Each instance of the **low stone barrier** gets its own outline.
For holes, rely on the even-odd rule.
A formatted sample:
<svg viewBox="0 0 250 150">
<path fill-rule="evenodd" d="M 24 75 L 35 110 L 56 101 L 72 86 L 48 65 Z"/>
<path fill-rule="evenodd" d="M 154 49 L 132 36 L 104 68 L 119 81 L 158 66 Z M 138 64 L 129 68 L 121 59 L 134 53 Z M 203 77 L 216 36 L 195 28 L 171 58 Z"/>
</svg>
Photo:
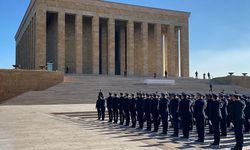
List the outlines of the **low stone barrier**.
<svg viewBox="0 0 250 150">
<path fill-rule="evenodd" d="M 20 70 L 1 70 L 0 68 L 0 103 L 3 101 L 29 91 L 39 91 L 44 90 L 57 84 L 63 81 L 65 75 L 61 72 L 56 72 L 40 71 Z"/>
<path fill-rule="evenodd" d="M 250 88 L 250 77 L 246 76 L 226 76 L 228 77 L 224 77 L 214 78 L 212 81 L 213 83 L 218 84 L 233 85 L 238 85 L 242 87 L 249 88 Z"/>
</svg>

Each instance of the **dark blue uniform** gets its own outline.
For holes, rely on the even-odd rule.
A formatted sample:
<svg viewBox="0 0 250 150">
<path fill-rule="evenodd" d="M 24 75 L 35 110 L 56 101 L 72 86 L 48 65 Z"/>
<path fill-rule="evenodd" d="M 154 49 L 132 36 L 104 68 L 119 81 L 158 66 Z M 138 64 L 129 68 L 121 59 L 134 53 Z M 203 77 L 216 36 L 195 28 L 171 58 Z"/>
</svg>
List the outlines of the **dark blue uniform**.
<svg viewBox="0 0 250 150">
<path fill-rule="evenodd" d="M 113 110 L 114 123 L 117 123 L 118 121 L 118 103 L 119 99 L 116 94 L 115 94 L 113 98 L 112 106 Z"/>
<path fill-rule="evenodd" d="M 227 136 L 227 126 L 228 112 L 227 113 L 228 100 L 224 98 L 221 99 L 222 105 L 221 112 L 222 116 L 221 123 L 221 136 Z"/>
<path fill-rule="evenodd" d="M 234 149 L 237 150 L 241 150 L 243 146 L 243 126 L 245 117 L 244 116 L 245 103 L 243 100 L 236 100 L 233 102 L 232 109 L 232 119 L 234 126 L 235 137 L 236 141 L 236 145 Z"/>
<path fill-rule="evenodd" d="M 112 98 L 111 93 L 107 99 L 107 106 L 109 118 L 109 122 L 112 122 L 113 118 L 113 103 L 112 105 L 113 101 L 113 96 Z"/>
<path fill-rule="evenodd" d="M 157 98 L 155 97 L 157 96 L 154 96 L 151 102 L 151 112 L 153 120 L 154 128 L 154 132 L 158 132 L 159 126 L 159 113 L 158 106 L 159 102 Z"/>
<path fill-rule="evenodd" d="M 222 105 L 220 101 L 221 100 L 213 100 L 211 104 L 211 109 L 212 107 L 211 114 L 211 119 L 213 128 L 214 138 L 214 143 L 211 145 L 219 145 L 220 143 L 220 123 L 222 118 L 221 111 Z"/>
<path fill-rule="evenodd" d="M 150 131 L 151 131 L 152 120 L 151 117 L 151 100 L 152 102 L 151 98 L 147 97 L 144 99 L 144 109 L 147 125 L 147 129 L 145 130 Z"/>
<path fill-rule="evenodd" d="M 169 106 L 169 100 L 164 97 L 162 97 L 161 99 L 160 97 L 159 106 L 159 110 L 162 122 L 163 128 L 163 134 L 167 134 L 168 130 L 168 122 L 169 108 L 168 110 Z"/>
<path fill-rule="evenodd" d="M 124 99 L 124 111 L 126 122 L 126 126 L 129 126 L 130 122 L 130 112 L 129 114 L 130 101 L 128 97 L 128 95 L 126 95 L 126 97 Z"/>
<path fill-rule="evenodd" d="M 189 138 L 190 126 L 191 120 L 192 122 L 191 118 L 192 116 L 191 107 L 192 103 L 191 100 L 185 98 L 181 100 L 179 106 L 179 114 L 181 118 L 182 123 L 183 135 L 184 138 Z"/>
<path fill-rule="evenodd" d="M 124 110 L 124 106 L 125 98 L 121 95 L 119 99 L 118 100 L 118 105 L 119 113 L 120 121 L 120 125 L 123 125 L 124 123 L 124 116 L 125 118 Z"/>
<path fill-rule="evenodd" d="M 135 128 L 136 126 L 136 101 L 133 95 L 132 96 L 129 100 L 129 109 L 131 117 L 132 125 L 131 127 Z"/>
<path fill-rule="evenodd" d="M 139 129 L 143 129 L 144 117 L 143 119 L 144 115 L 144 100 L 141 95 L 142 94 L 139 94 L 136 101 L 136 105 L 137 117 L 139 124 Z"/>
<path fill-rule="evenodd" d="M 170 109 L 170 113 L 172 117 L 173 120 L 174 134 L 171 136 L 178 137 L 179 133 L 179 106 L 180 100 L 176 98 L 174 98 L 170 100 L 169 109 Z"/>
<path fill-rule="evenodd" d="M 205 109 L 207 105 L 206 101 L 203 99 L 199 99 L 195 101 L 194 108 L 194 116 L 196 121 L 196 125 L 198 136 L 198 140 L 196 141 L 200 142 L 204 142 L 205 128 L 205 117 L 206 119 Z"/>
<path fill-rule="evenodd" d="M 102 118 L 103 121 L 105 118 L 105 101 L 102 97 L 98 96 L 98 98 L 96 102 L 96 107 L 98 115 L 98 120 L 100 120 Z"/>
</svg>

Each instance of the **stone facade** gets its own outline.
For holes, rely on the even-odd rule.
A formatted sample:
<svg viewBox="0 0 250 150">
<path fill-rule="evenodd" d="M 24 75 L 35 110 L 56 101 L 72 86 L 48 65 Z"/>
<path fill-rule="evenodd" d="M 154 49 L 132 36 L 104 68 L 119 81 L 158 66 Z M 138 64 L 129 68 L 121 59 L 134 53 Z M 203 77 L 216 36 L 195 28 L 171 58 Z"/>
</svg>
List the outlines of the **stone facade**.
<svg viewBox="0 0 250 150">
<path fill-rule="evenodd" d="M 16 64 L 21 66 L 22 69 L 39 69 L 40 66 L 44 66 L 48 62 L 53 62 L 54 66 L 54 70 L 64 71 L 67 67 L 71 73 L 84 74 L 96 74 L 121 75 L 125 73 L 130 76 L 151 76 L 156 73 L 159 76 L 164 76 L 166 70 L 169 76 L 178 77 L 189 77 L 189 31 L 188 26 L 190 13 L 186 12 L 159 9 L 109 2 L 98 0 L 62 0 L 58 1 L 52 0 L 31 0 L 30 4 L 15 37 L 16 41 Z"/>
</svg>

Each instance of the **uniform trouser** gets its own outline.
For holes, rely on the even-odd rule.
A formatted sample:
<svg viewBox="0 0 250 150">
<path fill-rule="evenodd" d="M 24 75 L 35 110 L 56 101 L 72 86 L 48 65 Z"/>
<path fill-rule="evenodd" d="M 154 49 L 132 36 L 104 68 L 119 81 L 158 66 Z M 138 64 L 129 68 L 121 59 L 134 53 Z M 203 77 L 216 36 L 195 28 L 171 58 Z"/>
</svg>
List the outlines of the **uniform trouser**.
<svg viewBox="0 0 250 150">
<path fill-rule="evenodd" d="M 198 140 L 204 141 L 205 129 L 205 119 L 202 117 L 196 117 L 196 127 L 198 135 Z"/>
<path fill-rule="evenodd" d="M 101 115 L 103 121 L 105 118 L 105 108 L 101 108 Z"/>
<path fill-rule="evenodd" d="M 209 133 L 213 134 L 214 132 L 213 133 L 213 128 L 212 121 L 210 120 L 208 120 L 209 129 Z"/>
<path fill-rule="evenodd" d="M 249 118 L 246 117 L 245 124 L 244 122 L 245 131 L 248 132 L 249 132 L 250 128 L 250 123 Z"/>
<path fill-rule="evenodd" d="M 218 119 L 214 120 L 212 120 L 212 124 L 214 136 L 214 142 L 215 144 L 219 144 L 220 142 L 220 120 Z"/>
<path fill-rule="evenodd" d="M 126 125 L 128 126 L 130 123 L 130 114 L 128 110 L 125 111 Z"/>
<path fill-rule="evenodd" d="M 135 111 L 131 111 L 131 115 L 132 127 L 135 127 L 136 125 L 136 112 Z"/>
<path fill-rule="evenodd" d="M 102 115 L 101 112 L 101 108 L 97 108 L 97 113 L 98 119 L 99 121 Z"/>
<path fill-rule="evenodd" d="M 167 133 L 168 129 L 168 113 L 166 112 L 162 112 L 161 115 L 162 122 L 163 128 L 163 132 L 166 133 Z"/>
<path fill-rule="evenodd" d="M 118 109 L 114 109 L 113 111 L 114 123 L 117 123 L 118 121 Z"/>
<path fill-rule="evenodd" d="M 108 109 L 109 121 L 112 122 L 113 118 L 113 112 L 111 108 Z"/>
<path fill-rule="evenodd" d="M 146 112 L 145 115 L 146 115 L 147 129 L 150 130 L 151 130 L 152 121 L 151 118 L 151 114 L 148 112 Z"/>
<path fill-rule="evenodd" d="M 144 121 L 143 118 L 143 114 L 145 114 L 141 111 L 138 111 L 137 114 L 139 116 L 137 116 L 139 124 L 139 128 L 141 128 L 142 130 Z"/>
<path fill-rule="evenodd" d="M 239 122 L 234 122 L 234 129 L 235 133 L 236 145 L 237 148 L 242 148 L 243 146 L 243 122 L 241 121 Z"/>
<path fill-rule="evenodd" d="M 154 131 L 158 131 L 159 125 L 159 113 L 157 112 L 153 112 L 152 114 L 154 126 Z"/>
<path fill-rule="evenodd" d="M 227 117 L 223 117 L 221 121 L 221 134 L 225 136 L 227 135 Z"/>
<path fill-rule="evenodd" d="M 191 118 L 189 117 L 183 117 L 182 119 L 181 117 L 182 123 L 183 136 L 189 138 L 189 134 L 190 126 Z"/>
<path fill-rule="evenodd" d="M 119 109 L 120 123 L 121 124 L 125 123 L 124 122 L 124 113 L 122 109 Z"/>
<path fill-rule="evenodd" d="M 178 114 L 172 116 L 173 121 L 174 135 L 177 135 L 178 137 L 179 133 L 179 123 Z"/>
<path fill-rule="evenodd" d="M 228 114 L 227 119 L 227 127 L 229 128 L 231 123 L 231 119 L 229 118 L 231 118 Z"/>
<path fill-rule="evenodd" d="M 191 115 L 190 130 L 193 130 L 193 126 L 194 122 L 193 115 Z"/>
</svg>

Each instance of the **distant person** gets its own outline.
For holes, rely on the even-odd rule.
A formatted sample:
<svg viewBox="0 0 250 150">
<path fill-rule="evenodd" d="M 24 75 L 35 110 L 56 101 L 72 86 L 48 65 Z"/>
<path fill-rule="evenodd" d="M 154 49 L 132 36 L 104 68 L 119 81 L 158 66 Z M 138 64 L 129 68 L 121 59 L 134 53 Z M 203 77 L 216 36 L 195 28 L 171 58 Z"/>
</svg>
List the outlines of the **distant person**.
<svg viewBox="0 0 250 150">
<path fill-rule="evenodd" d="M 154 73 L 154 77 L 155 79 L 157 75 L 155 74 L 157 73 Z"/>
<path fill-rule="evenodd" d="M 206 74 L 204 72 L 203 77 L 204 81 L 206 78 Z"/>
<path fill-rule="evenodd" d="M 196 70 L 195 74 L 195 78 L 198 79 L 198 72 Z"/>
<path fill-rule="evenodd" d="M 66 69 L 66 73 L 69 73 L 69 67 L 67 65 Z"/>
<path fill-rule="evenodd" d="M 99 93 L 98 98 L 96 102 L 96 107 L 98 115 L 98 120 L 101 120 L 99 119 L 104 120 L 105 118 L 105 102 L 104 97 L 100 96 L 100 95 Z"/>
<path fill-rule="evenodd" d="M 168 73 L 169 72 L 165 71 L 165 78 L 168 78 Z"/>
<path fill-rule="evenodd" d="M 209 72 L 207 73 L 208 79 L 211 79 L 211 76 Z"/>
<path fill-rule="evenodd" d="M 213 92 L 213 86 L 211 82 L 209 85 L 209 92 Z"/>
</svg>

